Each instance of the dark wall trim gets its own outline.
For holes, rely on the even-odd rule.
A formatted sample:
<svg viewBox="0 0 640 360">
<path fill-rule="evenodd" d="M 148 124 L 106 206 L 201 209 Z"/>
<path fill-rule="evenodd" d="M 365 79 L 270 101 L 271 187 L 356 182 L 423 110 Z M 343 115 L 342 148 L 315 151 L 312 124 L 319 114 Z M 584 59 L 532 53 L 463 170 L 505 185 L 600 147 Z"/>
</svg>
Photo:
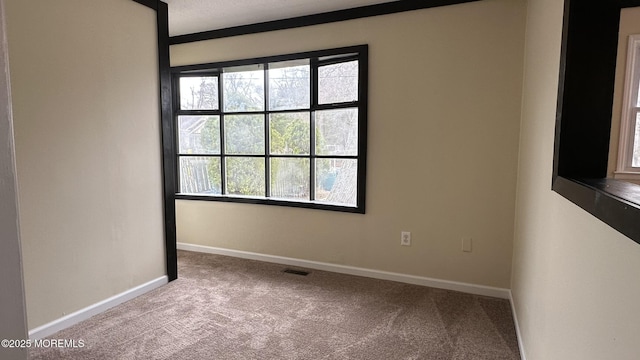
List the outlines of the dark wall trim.
<svg viewBox="0 0 640 360">
<path fill-rule="evenodd" d="M 133 1 L 148 7 L 154 10 L 158 10 L 158 0 L 131 0 Z"/>
<path fill-rule="evenodd" d="M 173 120 L 172 78 L 170 66 L 168 7 L 166 3 L 158 1 L 157 17 L 158 29 L 158 46 L 159 62 L 161 119 L 163 158 L 164 202 L 165 230 L 166 258 L 167 274 L 170 282 L 177 279 L 177 251 L 175 197 L 175 153 Z"/>
<path fill-rule="evenodd" d="M 162 145 L 164 223 L 166 270 L 169 281 L 177 280 L 177 245 L 176 234 L 175 191 L 175 181 L 174 177 L 175 169 L 174 157 L 175 153 L 173 139 L 174 135 L 172 121 L 172 95 L 169 42 L 168 8 L 166 3 L 156 0 L 132 0 L 156 11 L 159 70 L 159 85 L 161 133 Z"/>
<path fill-rule="evenodd" d="M 640 0 L 597 1 L 565 0 L 565 8 L 561 56 L 552 186 L 553 190 L 640 244 L 640 186 L 626 182 L 606 178 L 607 172 L 618 37 L 620 10 L 625 7 L 640 6 Z"/>
<path fill-rule="evenodd" d="M 627 199 L 633 199 L 637 193 L 640 186 L 629 183 L 611 179 L 571 179 L 557 176 L 552 189 L 621 233 L 640 244 L 640 206 Z"/>
<path fill-rule="evenodd" d="M 328 23 L 409 11 L 465 3 L 472 2 L 481 0 L 401 0 L 385 3 L 329 12 L 292 18 L 232 27 L 221 29 L 189 34 L 174 36 L 170 38 L 170 45 L 242 35 L 294 28 Z"/>
<path fill-rule="evenodd" d="M 362 53 L 368 57 L 368 45 L 356 45 L 354 46 L 341 47 L 327 50 L 318 50 L 302 52 L 291 54 L 258 57 L 245 59 L 197 64 L 170 67 L 171 73 L 192 73 L 198 76 L 208 73 L 212 73 L 211 69 L 217 69 L 227 67 L 249 65 L 260 63 L 286 61 L 290 60 L 322 56 L 329 51 L 328 54 L 339 53 Z M 353 60 L 360 59 L 358 56 L 354 56 Z M 368 75 L 367 73 L 361 73 L 360 75 Z M 340 58 L 341 62 L 346 58 Z"/>
</svg>

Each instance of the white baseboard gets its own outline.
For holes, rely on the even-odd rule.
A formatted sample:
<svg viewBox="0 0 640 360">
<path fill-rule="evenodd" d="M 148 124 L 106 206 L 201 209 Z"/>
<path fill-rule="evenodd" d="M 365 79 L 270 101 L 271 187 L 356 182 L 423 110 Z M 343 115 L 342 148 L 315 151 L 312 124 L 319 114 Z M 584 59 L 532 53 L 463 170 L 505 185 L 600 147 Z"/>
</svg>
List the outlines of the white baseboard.
<svg viewBox="0 0 640 360">
<path fill-rule="evenodd" d="M 510 298 L 510 292 L 508 289 L 451 281 L 396 273 L 363 268 L 306 260 L 235 250 L 183 243 L 177 242 L 177 249 L 198 252 L 215 254 L 248 259 L 312 269 L 366 277 L 400 282 L 430 287 L 450 290 L 479 295 L 508 299 Z"/>
<path fill-rule="evenodd" d="M 526 360 L 526 356 L 524 350 L 521 333 L 516 310 L 511 290 L 509 290 L 509 299 L 512 311 L 512 316 L 513 316 L 516 333 L 521 359 L 522 360 Z"/>
<path fill-rule="evenodd" d="M 44 338 L 73 325 L 105 311 L 111 308 L 141 295 L 168 283 L 168 276 L 163 276 L 116 295 L 58 319 L 29 331 L 29 338 L 33 340 Z"/>
</svg>

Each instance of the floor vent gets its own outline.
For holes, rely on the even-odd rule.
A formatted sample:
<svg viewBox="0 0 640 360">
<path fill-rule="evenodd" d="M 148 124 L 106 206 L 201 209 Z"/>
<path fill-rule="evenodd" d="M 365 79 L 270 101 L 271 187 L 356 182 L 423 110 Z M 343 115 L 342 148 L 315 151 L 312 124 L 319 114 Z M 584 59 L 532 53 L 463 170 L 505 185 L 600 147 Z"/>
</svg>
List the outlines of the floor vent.
<svg viewBox="0 0 640 360">
<path fill-rule="evenodd" d="M 309 272 L 307 271 L 297 270 L 286 268 L 288 269 L 283 270 L 284 273 L 292 274 L 296 275 L 305 276 L 309 275 Z"/>
</svg>

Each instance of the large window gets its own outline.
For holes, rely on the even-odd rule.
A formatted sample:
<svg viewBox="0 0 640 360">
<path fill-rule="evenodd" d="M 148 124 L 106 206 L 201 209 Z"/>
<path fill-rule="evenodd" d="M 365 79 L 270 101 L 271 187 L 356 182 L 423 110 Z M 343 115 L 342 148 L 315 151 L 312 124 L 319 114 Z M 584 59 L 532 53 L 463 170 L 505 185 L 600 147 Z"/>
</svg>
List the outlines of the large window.
<svg viewBox="0 0 640 360">
<path fill-rule="evenodd" d="M 367 46 L 354 47 L 264 58 L 174 68 L 178 181 L 177 198 L 185 199 L 229 201 L 295 206 L 364 213 L 366 150 L 367 72 Z"/>
</svg>

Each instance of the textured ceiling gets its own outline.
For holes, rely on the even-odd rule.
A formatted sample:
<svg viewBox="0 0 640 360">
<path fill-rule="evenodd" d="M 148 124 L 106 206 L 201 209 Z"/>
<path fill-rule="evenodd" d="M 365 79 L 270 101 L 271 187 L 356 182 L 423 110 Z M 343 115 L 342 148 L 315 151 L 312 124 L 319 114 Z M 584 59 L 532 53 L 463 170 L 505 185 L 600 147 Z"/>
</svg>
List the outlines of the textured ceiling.
<svg viewBox="0 0 640 360">
<path fill-rule="evenodd" d="M 243 25 L 288 18 L 375 4 L 389 2 L 389 0 L 162 0 L 168 4 L 169 12 L 169 25 L 170 35 L 173 36 Z"/>
</svg>

